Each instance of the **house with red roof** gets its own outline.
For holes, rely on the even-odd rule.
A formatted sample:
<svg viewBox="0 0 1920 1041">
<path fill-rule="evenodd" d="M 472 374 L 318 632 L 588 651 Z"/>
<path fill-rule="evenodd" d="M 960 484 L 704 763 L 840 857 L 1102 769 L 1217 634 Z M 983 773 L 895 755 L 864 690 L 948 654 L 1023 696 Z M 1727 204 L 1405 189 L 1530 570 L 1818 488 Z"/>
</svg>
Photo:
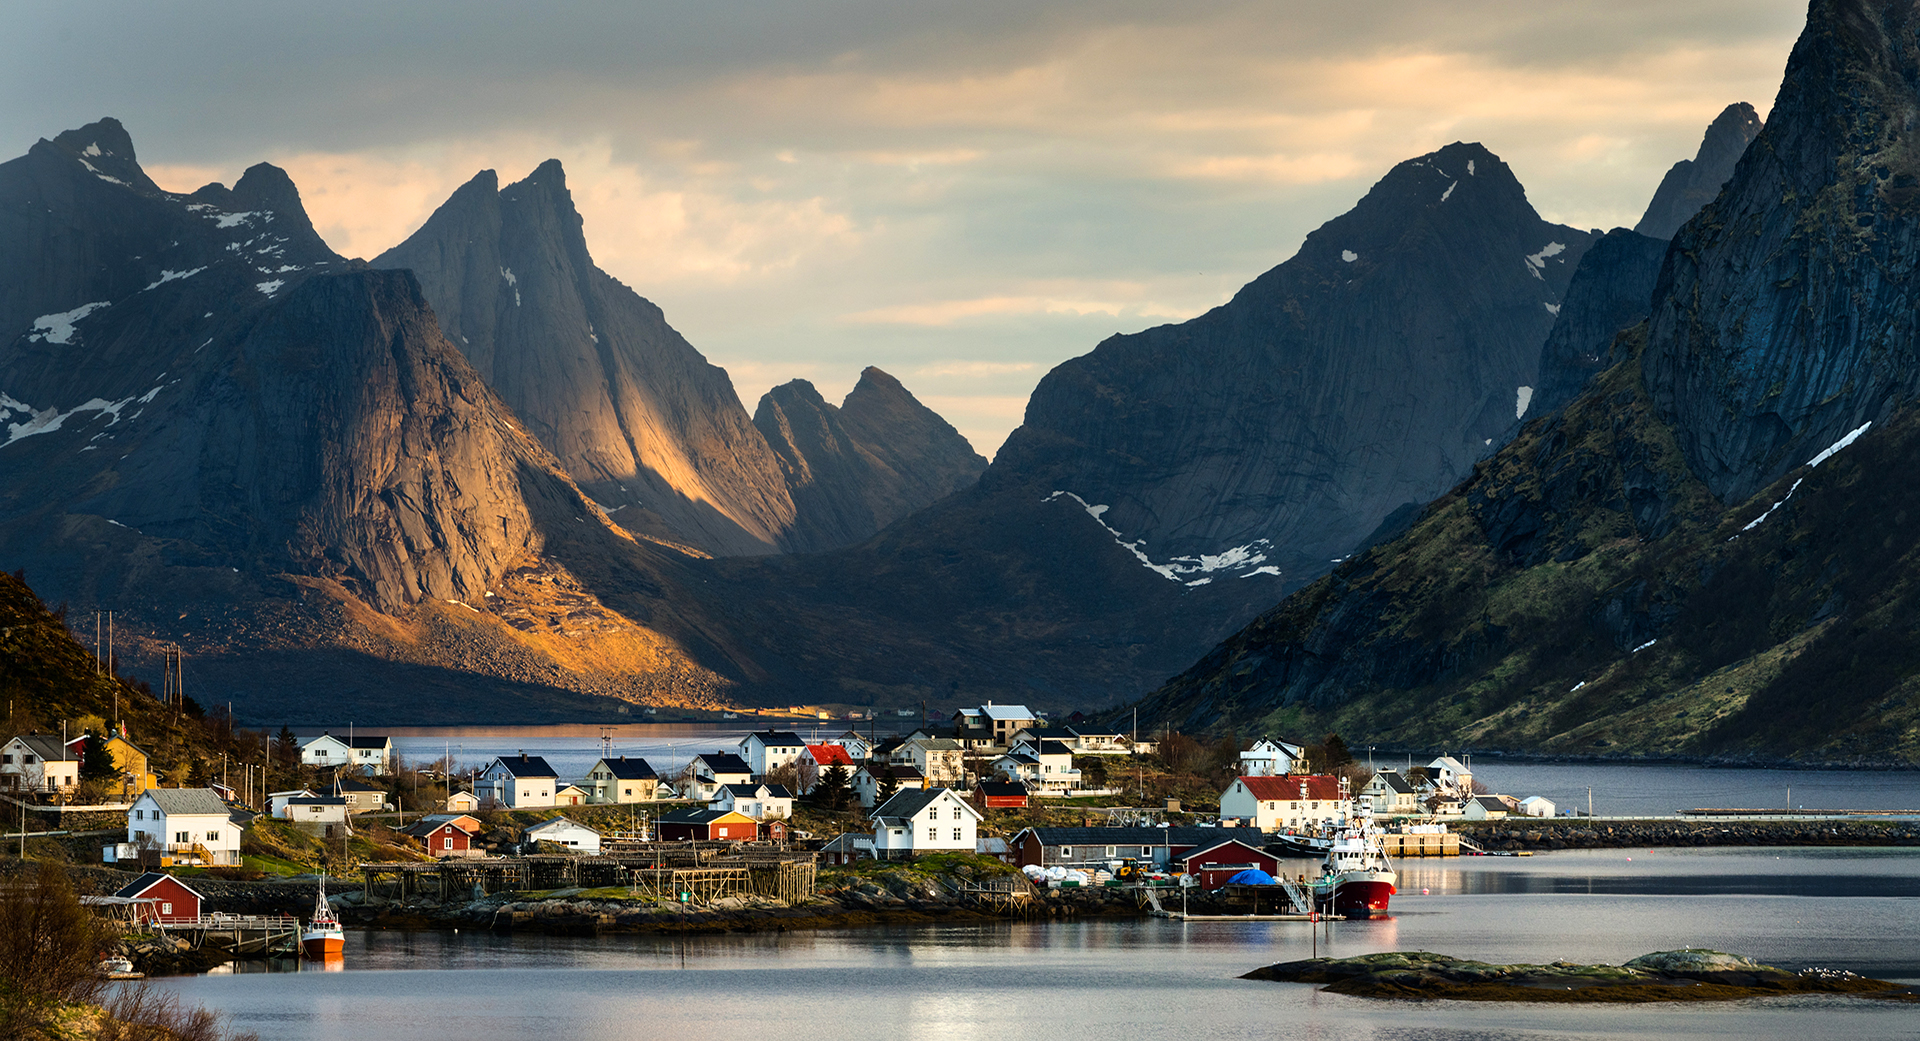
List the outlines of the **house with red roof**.
<svg viewBox="0 0 1920 1041">
<path fill-rule="evenodd" d="M 795 762 L 798 785 L 801 794 L 808 794 L 817 783 L 821 774 L 836 764 L 845 770 L 849 783 L 857 766 L 846 748 L 837 744 L 814 744 L 806 746 Z"/>
<path fill-rule="evenodd" d="M 1286 776 L 1239 776 L 1221 796 L 1220 816 L 1251 822 L 1265 832 L 1286 831 L 1302 832 L 1325 826 L 1331 821 L 1346 816 L 1348 799 L 1343 795 L 1339 778 L 1333 775 L 1290 775 Z"/>
</svg>

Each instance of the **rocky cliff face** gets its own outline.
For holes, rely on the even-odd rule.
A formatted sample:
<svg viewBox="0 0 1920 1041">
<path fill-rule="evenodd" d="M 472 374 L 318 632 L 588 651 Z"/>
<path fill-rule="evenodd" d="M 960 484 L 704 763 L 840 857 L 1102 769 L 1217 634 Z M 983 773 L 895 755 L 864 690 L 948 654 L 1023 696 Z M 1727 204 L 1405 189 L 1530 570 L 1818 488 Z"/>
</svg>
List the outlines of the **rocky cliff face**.
<svg viewBox="0 0 1920 1041">
<path fill-rule="evenodd" d="M 1192 321 L 1113 338 L 1045 376 L 1029 402 L 1025 422 L 1007 441 L 984 480 L 990 485 L 1074 497 L 1154 564 L 1175 569 L 1187 581 L 1275 570 L 1297 582 L 1322 572 L 1404 503 L 1425 501 L 1454 483 L 1511 431 L 1533 394 L 1541 350 L 1574 269 L 1594 236 L 1540 220 L 1507 165 L 1478 144 L 1458 144 L 1397 165 L 1351 211 L 1311 233 L 1296 256 L 1244 287 L 1230 302 Z"/>
<path fill-rule="evenodd" d="M 1915 159 L 1913 66 L 1920 57 L 1912 36 L 1919 18 L 1908 5 L 1822 1 L 1811 8 L 1809 27 L 1792 52 L 1771 122 L 1750 147 L 1727 191 L 1681 231 L 1651 320 L 1648 369 L 1660 407 L 1675 425 L 1689 463 L 1716 495 L 1728 501 L 1742 500 L 1848 432 L 1885 415 L 1920 387 L 1915 338 L 1915 214 L 1920 205 L 1920 160 Z"/>
<path fill-rule="evenodd" d="M 524 180 L 499 189 L 494 172 L 485 170 L 456 192 L 412 237 L 373 260 L 374 267 L 414 270 L 450 339 L 585 490 L 631 528 L 723 554 L 781 550 L 795 512 L 776 459 L 749 421 L 724 370 L 710 364 L 667 323 L 661 310 L 594 266 L 559 162 L 547 161 Z"/>
<path fill-rule="evenodd" d="M 825 402 L 809 382 L 797 379 L 762 396 L 753 421 L 777 456 L 795 506 L 796 521 L 786 543 L 799 552 L 824 550 L 861 542 L 898 518 L 976 482 L 987 464 L 953 427 L 917 401 L 895 378 L 870 366 L 840 408 Z"/>
<path fill-rule="evenodd" d="M 1562 407 L 1587 386 L 1593 376 L 1610 364 L 1609 349 L 1617 333 L 1646 319 L 1652 304 L 1652 297 L 1668 242 L 1624 229 L 1614 229 L 1594 244 L 1582 258 L 1566 292 L 1565 301 L 1541 351 L 1538 384 L 1527 414 L 1539 417 Z"/>
<path fill-rule="evenodd" d="M 1920 101 L 1911 4 L 1826 0 L 1813 4 L 1770 120 L 1719 197 L 1677 234 L 1646 323 L 1615 341 L 1613 366 L 1562 410 L 1539 418 L 1456 489 L 1430 505 L 1408 534 L 1367 552 L 1260 618 L 1142 704 L 1141 717 L 1195 726 L 1280 727 L 1309 734 L 1336 726 L 1351 740 L 1574 752 L 1779 757 L 1810 761 L 1920 762 L 1920 701 L 1911 678 L 1920 673 L 1920 592 L 1911 579 L 1920 551 L 1909 520 L 1920 512 L 1901 462 L 1920 446 L 1920 411 L 1913 406 L 1912 244 L 1920 225 L 1907 135 Z"/>
<path fill-rule="evenodd" d="M 1750 104 L 1742 102 L 1730 105 L 1710 124 L 1695 159 L 1678 161 L 1663 178 L 1641 219 L 1633 230 L 1644 236 L 1668 240 L 1690 219 L 1717 196 L 1751 141 L 1759 134 L 1763 124 Z"/>
</svg>

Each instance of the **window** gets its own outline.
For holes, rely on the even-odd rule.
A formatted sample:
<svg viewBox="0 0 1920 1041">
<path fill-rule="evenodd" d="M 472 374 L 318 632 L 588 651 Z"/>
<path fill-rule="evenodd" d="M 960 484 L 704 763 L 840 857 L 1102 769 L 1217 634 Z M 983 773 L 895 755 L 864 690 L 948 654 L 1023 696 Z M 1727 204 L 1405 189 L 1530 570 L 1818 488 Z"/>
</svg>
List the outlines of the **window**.
<svg viewBox="0 0 1920 1041">
<path fill-rule="evenodd" d="M 171 902 L 163 902 L 161 905 L 161 913 L 164 915 L 171 916 L 173 912 L 173 906 Z"/>
<path fill-rule="evenodd" d="M 135 809 L 134 814 L 134 818 L 137 820 L 144 820 L 144 810 Z"/>
<path fill-rule="evenodd" d="M 958 842 L 963 841 L 963 829 L 959 827 L 955 827 L 953 830 L 953 841 Z"/>
<path fill-rule="evenodd" d="M 937 840 L 938 831 L 937 827 L 929 827 L 927 837 L 929 841 L 933 841 Z"/>
<path fill-rule="evenodd" d="M 0 755 L 0 763 L 10 765 L 14 763 L 14 758 L 12 754 L 6 754 L 4 755 Z"/>
<path fill-rule="evenodd" d="M 1065 860 L 1070 859 L 1073 855 L 1073 847 L 1069 846 L 1063 846 L 1059 848 L 1059 858 Z"/>
<path fill-rule="evenodd" d="M 443 839 L 443 849 L 450 850 L 454 849 L 454 839 L 449 835 Z"/>
<path fill-rule="evenodd" d="M 187 843 L 191 841 L 189 832 L 181 831 L 175 833 L 175 841 L 179 843 Z"/>
<path fill-rule="evenodd" d="M 1113 846 L 1108 846 L 1106 849 L 1106 856 L 1109 858 L 1115 857 L 1117 852 L 1117 848 Z"/>
<path fill-rule="evenodd" d="M 220 838 L 220 832 L 216 831 L 211 831 L 207 833 L 207 840 L 213 842 L 218 842 Z"/>
<path fill-rule="evenodd" d="M 1152 847 L 1148 846 L 1142 846 L 1140 849 L 1140 856 L 1143 858 L 1147 858 L 1152 856 Z"/>
</svg>

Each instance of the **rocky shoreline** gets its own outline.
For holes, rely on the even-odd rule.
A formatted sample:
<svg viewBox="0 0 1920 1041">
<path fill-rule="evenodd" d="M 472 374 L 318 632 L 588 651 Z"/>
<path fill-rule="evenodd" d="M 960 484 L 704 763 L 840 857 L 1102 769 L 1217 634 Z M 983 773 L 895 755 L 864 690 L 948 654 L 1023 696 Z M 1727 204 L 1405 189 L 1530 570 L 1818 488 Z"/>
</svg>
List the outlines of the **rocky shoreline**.
<svg viewBox="0 0 1920 1041">
<path fill-rule="evenodd" d="M 1509 819 L 1497 821 L 1468 822 L 1452 825 L 1459 833 L 1488 850 L 1508 852 L 1647 847 L 1814 846 L 1920 846 L 1920 821 L 1842 820 L 1737 821 L 1674 819 L 1631 821 L 1592 821 L 1577 819 Z"/>
</svg>

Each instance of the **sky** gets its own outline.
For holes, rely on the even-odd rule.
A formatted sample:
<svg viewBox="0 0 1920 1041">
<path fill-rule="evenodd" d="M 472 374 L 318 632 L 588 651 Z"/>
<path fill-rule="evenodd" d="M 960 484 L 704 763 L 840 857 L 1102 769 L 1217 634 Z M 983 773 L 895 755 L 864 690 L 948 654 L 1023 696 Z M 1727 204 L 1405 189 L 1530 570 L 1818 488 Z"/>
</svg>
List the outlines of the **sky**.
<svg viewBox="0 0 1920 1041">
<path fill-rule="evenodd" d="M 341 254 L 370 258 L 408 236 L 452 190 L 484 167 L 517 181 L 550 156 L 562 160 L 597 263 L 653 302 L 706 357 L 727 369 L 748 410 L 770 386 L 804 377 L 837 402 L 869 364 L 892 373 L 989 456 L 1019 422 L 1030 390 L 1050 368 L 1114 335 L 1197 316 L 1293 253 L 1309 231 L 1347 209 L 1394 164 L 1458 140 L 1479 141 L 1508 162 L 1544 218 L 1589 229 L 1633 225 L 1669 165 L 1694 154 L 1706 125 L 1728 103 L 1747 100 L 1766 116 L 1806 6 L 1777 0 L 1417 0 L 1238 2 L 836 0 L 526 3 L 431 0 L 297 4 L 21 0 L 0 12 L 0 157 L 108 114 L 127 124 L 142 163 L 161 186 L 183 192 L 268 160 L 294 176 L 318 231 Z"/>
</svg>

